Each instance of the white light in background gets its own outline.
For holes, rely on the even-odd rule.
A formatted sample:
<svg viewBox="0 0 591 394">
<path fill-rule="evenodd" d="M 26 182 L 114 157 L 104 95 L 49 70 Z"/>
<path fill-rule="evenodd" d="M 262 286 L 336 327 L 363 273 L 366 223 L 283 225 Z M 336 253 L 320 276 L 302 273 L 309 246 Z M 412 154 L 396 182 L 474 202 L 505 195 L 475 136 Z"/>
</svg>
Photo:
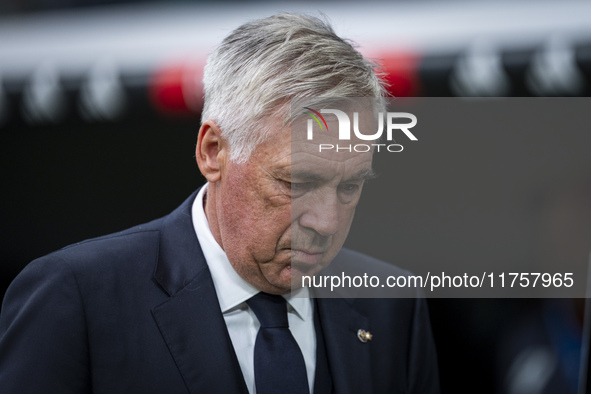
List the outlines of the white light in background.
<svg viewBox="0 0 591 394">
<path fill-rule="evenodd" d="M 119 71 L 113 62 L 106 60 L 102 60 L 92 67 L 87 78 L 81 86 L 78 108 L 82 117 L 86 120 L 106 120 L 110 121 L 118 119 L 124 114 L 126 107 L 126 95 L 119 76 Z"/>
<path fill-rule="evenodd" d="M 66 112 L 65 97 L 57 69 L 50 62 L 44 62 L 34 71 L 29 82 L 24 91 L 22 106 L 22 110 L 24 118 L 27 122 L 33 124 L 46 123 L 57 123 L 63 119 Z"/>
</svg>

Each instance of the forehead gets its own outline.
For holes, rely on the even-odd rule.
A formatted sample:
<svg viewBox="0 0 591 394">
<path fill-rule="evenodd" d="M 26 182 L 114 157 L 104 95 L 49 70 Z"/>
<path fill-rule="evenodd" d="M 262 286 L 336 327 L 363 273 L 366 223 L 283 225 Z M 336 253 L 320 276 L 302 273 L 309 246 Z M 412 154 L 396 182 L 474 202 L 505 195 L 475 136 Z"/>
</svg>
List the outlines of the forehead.
<svg viewBox="0 0 591 394">
<path fill-rule="evenodd" d="M 353 178 L 371 170 L 372 162 L 372 152 L 357 152 L 351 147 L 356 143 L 352 141 L 343 142 L 332 136 L 327 135 L 312 141 L 299 138 L 293 138 L 291 144 L 291 169 L 292 177 L 309 177 L 314 174 L 320 181 L 321 179 L 328 180 L 336 177 Z M 321 149 L 321 147 L 332 146 L 335 148 L 327 149 Z"/>
<path fill-rule="evenodd" d="M 276 127 L 276 131 L 270 139 L 259 147 L 257 156 L 259 160 L 264 160 L 263 165 L 270 167 L 272 171 L 280 171 L 283 175 L 315 180 L 328 180 L 336 178 L 342 179 L 357 178 L 365 178 L 371 170 L 373 151 L 371 147 L 371 141 L 362 141 L 355 138 L 345 141 L 340 141 L 338 137 L 338 126 L 336 120 L 327 120 L 330 132 L 317 133 L 312 140 L 308 139 L 305 127 L 302 127 L 303 122 L 297 121 L 290 126 L 281 128 L 278 119 L 270 119 L 269 125 Z M 365 145 L 361 151 L 355 151 L 354 147 L 360 144 Z M 321 146 L 333 145 L 336 149 L 320 149 Z"/>
</svg>

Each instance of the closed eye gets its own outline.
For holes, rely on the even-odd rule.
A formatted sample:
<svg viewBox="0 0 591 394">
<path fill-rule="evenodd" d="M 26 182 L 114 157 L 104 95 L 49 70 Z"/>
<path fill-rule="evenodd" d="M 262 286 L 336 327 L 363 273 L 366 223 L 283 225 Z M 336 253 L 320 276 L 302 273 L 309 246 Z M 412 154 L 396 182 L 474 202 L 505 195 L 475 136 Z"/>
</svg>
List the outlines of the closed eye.
<svg viewBox="0 0 591 394">
<path fill-rule="evenodd" d="M 300 192 L 307 191 L 313 187 L 313 183 L 311 182 L 291 182 L 290 185 L 292 191 L 296 192 Z"/>
</svg>

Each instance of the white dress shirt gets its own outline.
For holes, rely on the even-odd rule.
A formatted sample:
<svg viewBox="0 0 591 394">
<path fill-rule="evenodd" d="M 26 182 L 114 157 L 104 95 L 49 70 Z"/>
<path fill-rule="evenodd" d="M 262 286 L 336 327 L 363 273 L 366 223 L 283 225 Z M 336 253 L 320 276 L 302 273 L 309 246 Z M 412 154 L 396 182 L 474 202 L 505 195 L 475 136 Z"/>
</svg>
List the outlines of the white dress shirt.
<svg viewBox="0 0 591 394">
<path fill-rule="evenodd" d="M 235 272 L 224 251 L 214 238 L 209 226 L 204 210 L 204 198 L 208 185 L 207 183 L 199 192 L 192 206 L 192 219 L 196 233 L 211 274 L 222 313 L 249 392 L 252 394 L 256 393 L 254 374 L 254 346 L 260 324 L 255 314 L 245 302 L 260 291 L 248 283 Z M 306 366 L 310 393 L 313 391 L 316 361 L 316 340 L 314 322 L 313 304 L 311 299 L 307 297 L 309 289 L 303 288 L 297 291 L 298 297 L 292 296 L 296 293 L 284 295 L 287 302 L 288 320 L 291 331 L 302 352 Z"/>
</svg>

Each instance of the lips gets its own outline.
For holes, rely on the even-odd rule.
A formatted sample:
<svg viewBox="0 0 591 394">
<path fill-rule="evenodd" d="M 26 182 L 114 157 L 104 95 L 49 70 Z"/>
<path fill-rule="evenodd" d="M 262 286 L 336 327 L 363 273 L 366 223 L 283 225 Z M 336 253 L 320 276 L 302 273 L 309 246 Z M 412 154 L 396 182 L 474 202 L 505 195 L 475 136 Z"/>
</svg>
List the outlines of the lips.
<svg viewBox="0 0 591 394">
<path fill-rule="evenodd" d="M 322 254 L 326 253 L 328 251 L 324 249 L 313 249 L 295 248 L 293 247 L 291 248 L 292 252 L 300 252 L 311 255 Z"/>
<path fill-rule="evenodd" d="M 325 250 L 318 250 L 296 249 L 292 249 L 291 251 L 292 265 L 313 265 L 318 263 L 326 252 Z"/>
</svg>

